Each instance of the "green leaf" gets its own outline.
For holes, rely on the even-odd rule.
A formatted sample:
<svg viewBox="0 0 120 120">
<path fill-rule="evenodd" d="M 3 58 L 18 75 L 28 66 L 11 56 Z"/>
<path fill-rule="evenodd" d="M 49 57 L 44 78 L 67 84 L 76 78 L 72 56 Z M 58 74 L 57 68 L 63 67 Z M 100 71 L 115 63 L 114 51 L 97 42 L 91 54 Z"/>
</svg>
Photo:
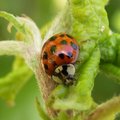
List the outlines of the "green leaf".
<svg viewBox="0 0 120 120">
<path fill-rule="evenodd" d="M 108 77 L 111 78 L 111 79 L 119 84 L 120 84 L 120 68 L 112 64 L 108 63 L 104 64 L 103 63 L 100 67 L 102 72 Z"/>
<path fill-rule="evenodd" d="M 83 94 L 87 92 L 90 92 L 90 94 L 94 84 L 94 77 L 95 79 L 97 72 L 98 74 L 98 70 L 100 61 L 100 53 L 99 48 L 95 48 L 91 56 L 86 63 L 82 65 L 79 69 L 80 76 L 79 74 L 78 78 L 78 82 L 76 86 L 76 92 L 82 95 L 81 93 L 83 92 Z M 85 86 L 87 87 L 84 87 Z"/>
<path fill-rule="evenodd" d="M 116 36 L 113 34 L 109 36 L 108 35 L 107 39 L 99 44 L 100 49 L 101 53 L 101 60 L 104 62 L 112 62 L 112 63 L 116 60 L 117 54 L 117 43 Z"/>
<path fill-rule="evenodd" d="M 58 115 L 54 120 L 68 120 L 69 118 L 68 114 L 64 111 L 61 111 Z"/>
<path fill-rule="evenodd" d="M 9 21 L 16 29 L 19 33 L 20 32 L 23 39 L 21 39 L 28 43 L 31 44 L 29 43 L 33 43 L 34 47 L 36 47 L 37 51 L 39 49 L 40 51 L 40 47 L 42 40 L 41 42 L 41 37 L 39 29 L 34 22 L 30 19 L 26 17 L 16 17 L 13 15 L 9 13 L 2 11 L 0 11 L 0 17 L 2 17 Z"/>
<path fill-rule="evenodd" d="M 91 56 L 88 61 L 79 68 L 79 73 L 80 75 L 78 77 L 78 82 L 76 86 L 75 87 L 75 93 L 80 97 L 78 97 L 80 102 L 84 104 L 86 103 L 86 107 L 88 107 L 91 103 L 92 102 L 90 98 L 91 97 L 91 93 L 94 85 L 94 80 L 98 72 L 100 60 L 100 52 L 99 48 L 95 48 Z"/>
<path fill-rule="evenodd" d="M 59 13 L 53 21 L 52 23 L 51 21 L 51 26 L 47 33 L 46 34 L 44 38 L 44 40 L 48 40 L 49 38 L 55 34 L 62 32 L 65 33 L 63 32 L 70 34 L 72 30 L 72 25 L 71 27 L 72 22 L 72 18 L 70 8 L 71 7 L 67 4 L 66 4 L 64 9 Z M 67 1 L 66 3 L 68 3 Z"/>
<path fill-rule="evenodd" d="M 120 110 L 120 96 L 116 97 L 115 97 L 111 99 L 106 102 L 105 102 L 100 105 L 89 115 L 87 119 L 84 120 L 115 120 L 115 116 L 117 112 L 118 113 Z"/>
<path fill-rule="evenodd" d="M 2 55 L 5 54 L 9 55 L 13 54 L 11 55 L 16 55 L 17 53 L 21 55 L 21 57 L 23 57 L 30 68 L 34 71 L 37 71 L 35 70 L 39 65 L 39 61 L 38 61 L 36 56 L 38 55 L 41 50 L 42 42 L 40 33 L 39 29 L 33 21 L 27 17 L 15 17 L 15 16 L 11 14 L 6 12 L 0 11 L 0 16 L 8 20 L 17 30 L 17 31 L 19 34 L 16 39 L 23 41 L 21 42 L 16 42 L 10 41 L 4 42 L 0 42 L 0 46 L 5 45 L 3 44 L 7 45 L 6 50 L 5 47 L 0 47 L 0 52 L 1 50 L 0 54 Z M 21 38 L 23 39 L 18 39 Z M 16 50 L 15 48 L 16 46 Z"/>
<path fill-rule="evenodd" d="M 109 33 L 109 25 L 106 10 L 105 12 L 105 8 L 104 8 L 108 1 L 109 0 L 71 0 L 71 8 L 73 20 L 72 28 L 73 28 L 72 32 L 73 36 L 74 36 L 79 40 L 84 40 L 89 39 L 100 40 L 105 38 Z"/>
<path fill-rule="evenodd" d="M 62 85 L 58 85 L 51 93 L 47 102 L 47 105 L 51 106 L 53 104 L 56 99 L 61 99 L 67 96 L 68 92 L 68 87 Z"/>
<path fill-rule="evenodd" d="M 85 40 L 87 41 L 82 41 L 80 45 L 80 52 L 79 56 L 78 61 L 76 64 L 76 66 L 79 66 L 79 68 L 81 64 L 85 63 L 86 59 L 87 61 L 88 59 L 91 55 L 97 44 L 96 43 L 94 40 Z M 77 72 L 78 67 L 75 68 L 77 68 L 76 70 Z"/>
<path fill-rule="evenodd" d="M 23 24 L 21 24 L 19 20 L 13 15 L 9 13 L 2 11 L 0 11 L 0 16 L 4 18 L 13 24 L 15 28 L 19 31 L 24 33 L 25 32 L 24 29 Z"/>
<path fill-rule="evenodd" d="M 117 50 L 116 54 L 117 54 L 116 62 L 119 67 L 120 67 L 120 34 L 116 33 L 118 34 L 115 34 L 116 38 L 117 45 L 116 43 Z"/>
<path fill-rule="evenodd" d="M 95 48 L 91 56 L 86 63 L 84 63 L 82 67 L 81 66 L 79 71 L 80 73 L 77 78 L 77 82 L 76 86 L 73 86 L 69 87 L 69 91 L 67 96 L 65 96 L 67 97 L 62 99 L 56 98 L 56 99 L 53 105 L 54 109 L 68 110 L 69 109 L 82 110 L 86 110 L 90 108 L 93 102 L 91 95 L 92 90 L 94 85 L 94 80 L 98 72 L 98 70 L 100 59 L 100 52 L 99 48 Z"/>
<path fill-rule="evenodd" d="M 50 120 L 50 119 L 47 115 L 43 108 L 43 105 L 42 105 L 40 100 L 40 103 L 36 97 L 36 105 L 41 119 L 44 120 Z"/>
<path fill-rule="evenodd" d="M 4 77 L 0 78 L 0 98 L 6 101 L 7 104 L 11 106 L 14 105 L 14 101 L 16 97 L 16 96 L 18 93 L 27 82 L 31 78 L 33 74 L 31 70 L 30 72 L 30 69 L 24 64 L 23 60 L 22 60 L 19 58 L 18 57 L 15 61 L 15 62 L 13 66 L 13 70 L 8 74 Z"/>
</svg>

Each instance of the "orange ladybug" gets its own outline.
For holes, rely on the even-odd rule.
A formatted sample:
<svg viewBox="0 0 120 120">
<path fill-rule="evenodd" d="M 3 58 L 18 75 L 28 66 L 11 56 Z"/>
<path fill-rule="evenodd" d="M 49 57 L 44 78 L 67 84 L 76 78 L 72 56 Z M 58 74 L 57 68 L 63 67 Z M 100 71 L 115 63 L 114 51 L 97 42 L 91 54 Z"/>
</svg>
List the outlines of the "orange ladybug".
<svg viewBox="0 0 120 120">
<path fill-rule="evenodd" d="M 78 57 L 79 52 L 79 48 L 77 43 L 75 39 L 71 36 L 65 33 L 58 33 L 60 34 L 56 34 L 47 40 L 44 44 L 42 48 L 41 59 L 42 64 L 45 71 L 48 75 L 52 77 L 55 81 L 59 83 L 63 83 L 67 85 L 72 84 L 73 84 L 74 80 L 75 69 L 74 65 Z"/>
</svg>

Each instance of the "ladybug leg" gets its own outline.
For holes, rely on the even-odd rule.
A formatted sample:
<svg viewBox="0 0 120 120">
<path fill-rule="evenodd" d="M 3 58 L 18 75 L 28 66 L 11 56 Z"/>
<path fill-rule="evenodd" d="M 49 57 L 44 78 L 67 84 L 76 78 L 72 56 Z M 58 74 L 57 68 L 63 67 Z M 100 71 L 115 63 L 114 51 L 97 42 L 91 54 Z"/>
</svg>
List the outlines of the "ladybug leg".
<svg viewBox="0 0 120 120">
<path fill-rule="evenodd" d="M 74 86 L 77 82 L 77 80 L 74 76 L 73 84 Z"/>
</svg>

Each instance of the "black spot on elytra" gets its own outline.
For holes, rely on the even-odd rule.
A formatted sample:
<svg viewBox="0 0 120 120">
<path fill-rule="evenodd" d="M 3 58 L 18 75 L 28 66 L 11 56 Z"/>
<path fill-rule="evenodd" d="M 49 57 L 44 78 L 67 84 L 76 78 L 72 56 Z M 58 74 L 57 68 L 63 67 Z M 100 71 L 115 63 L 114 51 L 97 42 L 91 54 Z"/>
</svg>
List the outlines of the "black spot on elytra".
<svg viewBox="0 0 120 120">
<path fill-rule="evenodd" d="M 70 58 L 74 55 L 70 52 L 68 52 L 67 55 L 68 58 Z"/>
<path fill-rule="evenodd" d="M 57 36 L 53 36 L 48 40 L 53 41 L 57 38 Z"/>
<path fill-rule="evenodd" d="M 67 65 L 63 65 L 62 68 L 63 68 L 62 72 L 66 77 L 68 74 L 67 69 Z"/>
<path fill-rule="evenodd" d="M 53 66 L 56 66 L 57 64 L 54 60 L 52 63 Z"/>
<path fill-rule="evenodd" d="M 44 65 L 45 70 L 48 70 L 48 66 L 49 65 L 45 64 Z"/>
<path fill-rule="evenodd" d="M 50 50 L 52 54 L 55 53 L 56 49 L 56 46 L 54 45 L 52 46 L 51 46 Z"/>
<path fill-rule="evenodd" d="M 60 53 L 59 56 L 61 59 L 64 59 L 64 54 L 62 53 Z"/>
<path fill-rule="evenodd" d="M 77 45 L 72 42 L 70 42 L 71 45 L 74 50 L 77 50 Z"/>
<path fill-rule="evenodd" d="M 44 52 L 43 55 L 43 59 L 48 59 L 48 55 L 47 52 Z"/>
<path fill-rule="evenodd" d="M 73 37 L 67 34 L 66 35 L 66 36 L 72 39 L 73 39 Z"/>
<path fill-rule="evenodd" d="M 61 34 L 60 37 L 64 37 L 65 35 L 66 34 Z"/>
<path fill-rule="evenodd" d="M 67 45 L 67 41 L 66 40 L 62 40 L 60 43 L 65 45 L 66 43 Z"/>
</svg>

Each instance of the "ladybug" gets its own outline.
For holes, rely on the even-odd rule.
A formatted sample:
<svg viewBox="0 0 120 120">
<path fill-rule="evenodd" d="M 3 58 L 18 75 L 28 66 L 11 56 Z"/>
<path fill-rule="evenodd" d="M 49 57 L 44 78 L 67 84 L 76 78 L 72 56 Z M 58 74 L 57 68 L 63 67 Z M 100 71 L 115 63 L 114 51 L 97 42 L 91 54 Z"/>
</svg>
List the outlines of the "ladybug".
<svg viewBox="0 0 120 120">
<path fill-rule="evenodd" d="M 46 73 L 54 80 L 58 83 L 64 83 L 66 85 L 70 85 L 74 83 L 74 79 L 75 69 L 74 65 L 78 57 L 79 51 L 78 43 L 76 41 L 73 37 L 65 33 L 58 33 L 60 34 L 56 34 L 48 39 L 44 44 L 42 48 L 41 57 L 41 62 Z"/>
</svg>

